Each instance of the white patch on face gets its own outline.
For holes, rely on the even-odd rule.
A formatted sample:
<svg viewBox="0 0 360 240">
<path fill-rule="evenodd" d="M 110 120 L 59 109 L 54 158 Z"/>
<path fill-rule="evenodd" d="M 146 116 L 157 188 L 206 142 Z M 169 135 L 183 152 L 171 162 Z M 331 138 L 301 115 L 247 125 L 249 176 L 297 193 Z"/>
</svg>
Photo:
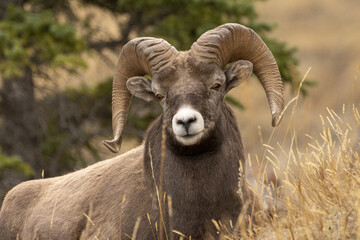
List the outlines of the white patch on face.
<svg viewBox="0 0 360 240">
<path fill-rule="evenodd" d="M 197 144 L 200 140 L 203 135 L 204 125 L 204 119 L 200 113 L 189 106 L 186 106 L 179 109 L 178 111 L 174 116 L 172 120 L 172 128 L 176 138 L 179 142 L 187 146 Z"/>
</svg>

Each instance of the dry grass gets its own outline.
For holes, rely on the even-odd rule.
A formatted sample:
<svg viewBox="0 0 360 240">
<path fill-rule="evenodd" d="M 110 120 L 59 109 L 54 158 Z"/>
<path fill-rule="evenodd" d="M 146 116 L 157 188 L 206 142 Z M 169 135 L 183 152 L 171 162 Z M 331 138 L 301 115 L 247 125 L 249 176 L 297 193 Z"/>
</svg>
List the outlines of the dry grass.
<svg viewBox="0 0 360 240">
<path fill-rule="evenodd" d="M 298 94 L 292 101 L 296 103 L 292 109 L 287 128 L 283 126 L 287 131 L 280 134 L 285 135 L 283 142 L 279 136 L 273 142 L 274 129 L 266 143 L 259 127 L 259 141 L 263 147 L 263 156 L 248 157 L 249 164 L 248 168 L 251 182 L 255 192 L 263 202 L 264 210 L 257 213 L 257 225 L 253 224 L 251 231 L 247 229 L 240 230 L 243 234 L 245 239 L 360 239 L 360 220 L 359 216 L 360 208 L 360 107 L 359 103 L 349 104 L 343 104 L 341 110 L 337 112 L 330 108 L 325 108 L 326 114 L 320 116 L 318 130 L 312 130 L 307 133 L 300 134 L 299 128 L 303 128 L 302 122 L 297 119 L 303 115 L 297 113 Z M 232 236 L 223 239 L 238 239 Z M 356 73 L 354 80 L 358 80 Z"/>
<path fill-rule="evenodd" d="M 296 133 L 292 137 L 291 147 L 287 151 L 279 145 L 277 146 L 282 154 L 277 155 L 271 162 L 276 176 L 283 175 L 283 179 L 279 179 L 280 184 L 267 186 L 271 190 L 264 196 L 270 210 L 271 216 L 267 213 L 262 215 L 259 226 L 254 227 L 259 235 L 252 237 L 248 235 L 249 239 L 359 239 L 360 226 L 360 219 L 358 215 L 360 211 L 360 143 L 354 132 L 358 131 L 360 124 L 359 109 L 352 105 L 352 113 L 353 117 L 352 121 L 343 121 L 341 117 L 351 113 L 345 113 L 338 114 L 328 108 L 328 115 L 321 118 L 322 124 L 322 130 L 317 137 L 308 135 L 308 146 L 301 150 L 296 144 Z M 259 179 L 255 184 L 258 189 L 264 190 L 263 179 Z"/>
</svg>

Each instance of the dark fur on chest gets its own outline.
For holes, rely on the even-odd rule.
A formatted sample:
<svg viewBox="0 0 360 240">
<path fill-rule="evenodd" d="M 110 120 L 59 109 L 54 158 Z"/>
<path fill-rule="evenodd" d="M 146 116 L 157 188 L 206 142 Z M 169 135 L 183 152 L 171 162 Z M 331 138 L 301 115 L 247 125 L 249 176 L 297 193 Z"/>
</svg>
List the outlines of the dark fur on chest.
<svg viewBox="0 0 360 240">
<path fill-rule="evenodd" d="M 171 197 L 172 201 L 172 218 L 165 214 L 167 226 L 183 233 L 188 236 L 191 235 L 193 239 L 204 239 L 205 231 L 216 236 L 214 226 L 211 222 L 212 219 L 216 220 L 225 219 L 235 221 L 241 210 L 242 203 L 238 193 L 238 182 L 240 161 L 244 163 L 244 157 L 240 134 L 236 125 L 235 120 L 230 109 L 224 103 L 223 113 L 218 124 L 217 130 L 210 134 L 208 139 L 196 146 L 188 147 L 182 146 L 173 142 L 170 135 L 166 134 L 166 139 L 164 159 L 164 171 L 163 188 L 166 195 Z M 148 179 L 149 187 L 155 189 L 153 174 L 156 180 L 156 184 L 159 185 L 161 150 L 162 124 L 162 117 L 160 116 L 153 124 L 150 128 L 145 143 L 145 155 L 144 159 L 145 177 Z M 166 202 L 166 209 L 169 210 Z"/>
</svg>

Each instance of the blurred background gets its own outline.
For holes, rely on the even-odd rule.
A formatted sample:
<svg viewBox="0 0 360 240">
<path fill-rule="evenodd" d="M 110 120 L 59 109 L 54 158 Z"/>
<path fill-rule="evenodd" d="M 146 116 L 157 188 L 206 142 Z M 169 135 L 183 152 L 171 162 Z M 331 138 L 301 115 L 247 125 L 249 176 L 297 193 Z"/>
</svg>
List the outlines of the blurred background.
<svg viewBox="0 0 360 240">
<path fill-rule="evenodd" d="M 246 151 L 251 156 L 264 156 L 266 146 L 279 144 L 286 148 L 296 135 L 298 146 L 307 145 L 306 136 L 318 133 L 322 126 L 319 115 L 327 115 L 327 106 L 336 112 L 351 111 L 353 105 L 360 106 L 360 2 L 356 0 L 338 1 L 334 0 L 302 1 L 269 0 L 265 1 L 235 0 L 190 0 L 186 1 L 166 0 L 111 0 L 107 1 L 93 0 L 1 0 L 0 5 L 0 203 L 9 189 L 24 180 L 50 177 L 67 173 L 112 156 L 102 144 L 102 139 L 111 139 L 111 96 L 112 76 L 121 47 L 132 38 L 139 36 L 151 36 L 163 38 L 180 50 L 186 50 L 204 32 L 226 22 L 237 22 L 253 28 L 266 42 L 277 60 L 285 85 L 286 103 L 296 96 L 300 82 L 311 67 L 302 86 L 296 107 L 293 102 L 286 112 L 282 123 L 276 130 L 271 127 L 271 117 L 264 91 L 256 78 L 252 77 L 238 88 L 231 91 L 227 101 L 236 113 Z M 144 132 L 149 122 L 161 113 L 158 103 L 149 103 L 133 98 L 122 148 L 122 153 L 141 143 Z M 249 174 L 256 174 L 256 167 L 252 166 Z M 354 129 L 353 133 L 357 138 L 360 130 Z"/>
</svg>

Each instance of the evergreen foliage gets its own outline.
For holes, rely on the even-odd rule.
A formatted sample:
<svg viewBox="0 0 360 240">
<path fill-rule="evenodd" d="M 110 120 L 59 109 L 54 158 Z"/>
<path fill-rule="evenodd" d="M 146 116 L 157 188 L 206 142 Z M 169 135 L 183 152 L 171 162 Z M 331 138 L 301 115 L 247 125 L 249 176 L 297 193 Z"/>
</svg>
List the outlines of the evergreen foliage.
<svg viewBox="0 0 360 240">
<path fill-rule="evenodd" d="M 20 157 L 16 156 L 8 156 L 2 153 L 0 149 L 0 181 L 2 178 L 3 172 L 9 170 L 11 170 L 19 172 L 23 174 L 28 177 L 32 176 L 34 173 L 34 171 L 29 164 L 25 163 Z"/>
<path fill-rule="evenodd" d="M 76 36 L 76 29 L 72 26 L 68 24 L 62 24 L 57 21 L 50 10 L 44 10 L 38 13 L 29 12 L 19 7 L 9 7 L 5 18 L 0 23 L 0 73 L 5 78 L 9 78 L 15 76 L 22 76 L 25 68 L 28 67 L 34 72 L 38 72 L 40 67 L 63 68 L 70 72 L 74 72 L 80 67 L 86 67 L 85 61 L 80 57 L 80 53 L 86 49 L 86 42 Z"/>
</svg>

